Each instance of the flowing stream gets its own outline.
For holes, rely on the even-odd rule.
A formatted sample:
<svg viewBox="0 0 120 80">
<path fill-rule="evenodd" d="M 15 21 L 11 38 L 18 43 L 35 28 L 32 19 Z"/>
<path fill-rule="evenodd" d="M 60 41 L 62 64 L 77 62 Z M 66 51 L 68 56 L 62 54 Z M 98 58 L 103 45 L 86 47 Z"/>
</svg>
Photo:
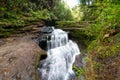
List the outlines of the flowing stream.
<svg viewBox="0 0 120 80">
<path fill-rule="evenodd" d="M 41 61 L 40 60 L 40 65 L 38 69 L 38 72 L 39 70 L 41 80 L 71 80 L 76 77 L 76 76 L 73 70 L 72 71 L 72 66 L 75 60 L 76 55 L 79 55 L 80 53 L 79 49 L 77 44 L 71 40 L 69 40 L 68 36 L 68 32 L 66 32 L 60 29 L 53 29 L 52 27 L 52 32 L 48 34 L 50 35 L 48 36 L 47 37 L 47 58 Z"/>
</svg>

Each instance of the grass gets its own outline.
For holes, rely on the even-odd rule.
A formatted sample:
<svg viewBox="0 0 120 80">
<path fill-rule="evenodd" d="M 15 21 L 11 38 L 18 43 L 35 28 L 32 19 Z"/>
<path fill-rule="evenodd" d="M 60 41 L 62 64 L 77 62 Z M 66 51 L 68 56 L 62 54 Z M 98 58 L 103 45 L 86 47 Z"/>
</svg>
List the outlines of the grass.
<svg viewBox="0 0 120 80">
<path fill-rule="evenodd" d="M 74 70 L 78 77 L 79 78 L 80 78 L 84 75 L 85 71 L 85 69 L 83 68 L 79 68 L 75 66 L 73 66 L 73 70 Z"/>
</svg>

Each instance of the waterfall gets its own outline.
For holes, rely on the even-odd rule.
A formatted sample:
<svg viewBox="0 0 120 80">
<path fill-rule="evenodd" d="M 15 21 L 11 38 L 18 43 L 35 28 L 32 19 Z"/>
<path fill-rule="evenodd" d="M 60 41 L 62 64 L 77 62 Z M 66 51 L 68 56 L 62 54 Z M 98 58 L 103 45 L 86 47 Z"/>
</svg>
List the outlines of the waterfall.
<svg viewBox="0 0 120 80">
<path fill-rule="evenodd" d="M 80 53 L 79 49 L 77 44 L 71 40 L 68 39 L 68 33 L 60 29 L 52 29 L 54 30 L 50 33 L 50 37 L 51 38 L 47 39 L 47 58 L 44 60 L 40 61 L 40 67 L 39 65 L 38 72 L 39 70 L 41 80 L 71 80 L 76 76 L 73 70 L 72 71 L 72 66 L 75 60 L 76 55 L 79 55 Z"/>
</svg>

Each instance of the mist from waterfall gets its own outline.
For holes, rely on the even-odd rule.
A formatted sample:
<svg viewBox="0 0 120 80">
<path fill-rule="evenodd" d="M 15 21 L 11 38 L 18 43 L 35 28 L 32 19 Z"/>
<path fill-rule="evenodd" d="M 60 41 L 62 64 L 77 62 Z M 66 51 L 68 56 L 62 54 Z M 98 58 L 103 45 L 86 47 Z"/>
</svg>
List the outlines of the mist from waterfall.
<svg viewBox="0 0 120 80">
<path fill-rule="evenodd" d="M 68 39 L 68 33 L 60 29 L 54 29 L 50 35 L 50 37 L 47 41 L 47 58 L 44 60 L 40 61 L 40 65 L 38 69 L 39 71 L 41 80 L 72 80 L 76 76 L 73 70 L 72 71 L 72 66 L 75 60 L 76 55 L 79 55 L 80 53 L 79 49 L 77 44 L 71 40 Z"/>
</svg>

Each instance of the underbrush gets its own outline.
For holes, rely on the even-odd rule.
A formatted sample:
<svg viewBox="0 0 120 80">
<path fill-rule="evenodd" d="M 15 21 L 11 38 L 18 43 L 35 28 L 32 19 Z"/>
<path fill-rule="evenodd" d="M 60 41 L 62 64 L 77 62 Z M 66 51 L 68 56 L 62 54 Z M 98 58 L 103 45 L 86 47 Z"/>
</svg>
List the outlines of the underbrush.
<svg viewBox="0 0 120 80">
<path fill-rule="evenodd" d="M 28 13 L 24 13 L 22 12 L 18 14 L 19 13 L 11 12 L 6 12 L 1 16 L 0 21 L 0 37 L 5 37 L 9 36 L 9 35 L 14 33 L 18 31 L 20 29 L 27 25 L 31 25 L 33 21 L 34 22 L 40 22 L 42 18 L 43 19 L 49 19 L 50 21 L 51 17 L 52 13 L 51 13 L 47 10 L 46 9 L 41 11 L 40 10 L 36 11 L 31 11 Z"/>
</svg>

